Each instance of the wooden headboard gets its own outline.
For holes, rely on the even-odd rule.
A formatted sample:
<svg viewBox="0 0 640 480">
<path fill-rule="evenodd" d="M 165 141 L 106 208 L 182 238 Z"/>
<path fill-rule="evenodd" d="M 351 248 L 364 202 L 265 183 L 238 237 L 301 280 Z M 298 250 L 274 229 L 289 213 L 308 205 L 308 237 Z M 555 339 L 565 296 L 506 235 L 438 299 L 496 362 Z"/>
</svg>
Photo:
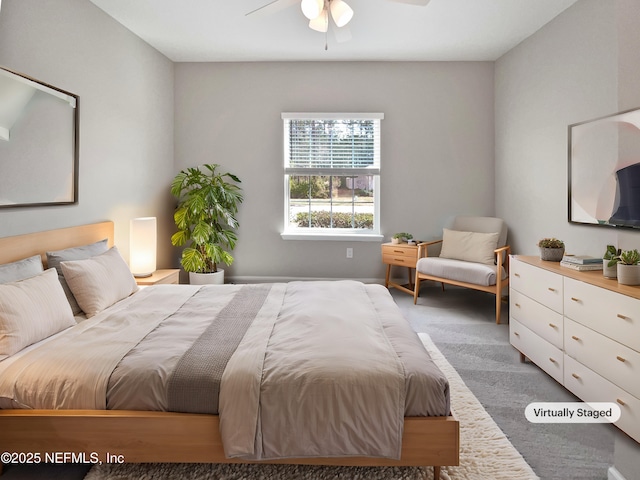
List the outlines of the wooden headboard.
<svg viewBox="0 0 640 480">
<path fill-rule="evenodd" d="M 112 221 L 98 223 L 45 231 L 8 237 L 0 238 L 0 264 L 16 261 L 38 254 L 42 257 L 43 265 L 47 268 L 46 252 L 89 244 L 107 238 L 109 247 L 113 246 L 114 240 L 114 225 Z"/>
</svg>

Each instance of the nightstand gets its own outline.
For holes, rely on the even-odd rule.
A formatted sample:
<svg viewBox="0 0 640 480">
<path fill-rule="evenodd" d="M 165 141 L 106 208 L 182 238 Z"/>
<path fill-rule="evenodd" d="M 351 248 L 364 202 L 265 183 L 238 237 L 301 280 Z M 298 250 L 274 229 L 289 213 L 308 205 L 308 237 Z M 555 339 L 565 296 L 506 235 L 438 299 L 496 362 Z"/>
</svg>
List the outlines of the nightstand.
<svg viewBox="0 0 640 480">
<path fill-rule="evenodd" d="M 159 270 L 156 270 L 151 276 L 147 277 L 140 277 L 136 278 L 137 285 L 142 286 L 146 286 L 162 284 L 179 284 L 179 269 L 163 269 Z"/>
<path fill-rule="evenodd" d="M 413 295 L 413 290 L 412 269 L 415 269 L 418 258 L 418 246 L 405 243 L 394 244 L 392 243 L 384 243 L 382 246 L 382 257 L 383 263 L 387 265 L 385 283 L 385 287 L 390 288 L 397 288 L 405 292 Z M 404 286 L 390 281 L 390 271 L 392 265 L 397 266 L 405 266 L 408 270 L 408 285 Z"/>
</svg>

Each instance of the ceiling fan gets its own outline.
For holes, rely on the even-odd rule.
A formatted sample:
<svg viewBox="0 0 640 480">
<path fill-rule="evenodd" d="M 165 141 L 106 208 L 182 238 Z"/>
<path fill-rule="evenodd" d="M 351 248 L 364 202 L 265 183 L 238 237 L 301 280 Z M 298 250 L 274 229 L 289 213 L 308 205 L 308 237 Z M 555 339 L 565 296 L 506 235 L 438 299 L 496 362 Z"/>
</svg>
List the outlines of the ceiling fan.
<svg viewBox="0 0 640 480">
<path fill-rule="evenodd" d="M 272 13 L 290 6 L 296 3 L 300 3 L 301 9 L 305 17 L 309 19 L 309 28 L 319 32 L 326 33 L 328 30 L 330 17 L 337 28 L 343 28 L 350 22 L 354 14 L 353 9 L 343 0 L 274 0 L 246 14 L 247 16 L 257 13 Z M 431 0 L 388 0 L 391 1 L 420 6 L 426 6 Z"/>
</svg>

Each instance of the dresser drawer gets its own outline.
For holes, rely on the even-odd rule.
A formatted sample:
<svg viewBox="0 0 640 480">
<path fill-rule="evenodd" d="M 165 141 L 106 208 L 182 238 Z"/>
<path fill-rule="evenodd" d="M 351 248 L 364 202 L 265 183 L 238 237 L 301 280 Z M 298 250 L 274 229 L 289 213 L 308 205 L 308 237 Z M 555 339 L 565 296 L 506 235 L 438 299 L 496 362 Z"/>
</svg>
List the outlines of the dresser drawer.
<svg viewBox="0 0 640 480">
<path fill-rule="evenodd" d="M 510 293 L 510 316 L 518 321 L 518 322 L 560 349 L 563 349 L 563 316 L 526 296 L 516 290 L 512 289 Z"/>
<path fill-rule="evenodd" d="M 511 274 L 510 283 L 512 288 L 526 295 L 534 300 L 559 313 L 563 313 L 563 276 L 513 259 L 510 264 Z"/>
<path fill-rule="evenodd" d="M 618 386 L 624 389 L 635 396 L 640 398 L 640 353 L 635 351 L 588 328 L 565 317 L 565 353 L 580 362 Z"/>
<path fill-rule="evenodd" d="M 570 278 L 565 278 L 564 288 L 565 304 L 565 316 L 588 327 L 633 349 L 640 352 L 640 300 L 604 289 Z"/>
<path fill-rule="evenodd" d="M 640 443 L 640 400 L 626 391 L 620 388 L 569 356 L 565 355 L 564 362 L 564 386 L 585 402 L 608 402 L 617 403 L 621 409 L 621 418 L 614 424 Z"/>
<path fill-rule="evenodd" d="M 562 351 L 537 335 L 514 319 L 510 319 L 510 343 L 519 351 L 525 355 L 533 362 L 560 383 L 563 381 L 563 355 Z"/>
</svg>

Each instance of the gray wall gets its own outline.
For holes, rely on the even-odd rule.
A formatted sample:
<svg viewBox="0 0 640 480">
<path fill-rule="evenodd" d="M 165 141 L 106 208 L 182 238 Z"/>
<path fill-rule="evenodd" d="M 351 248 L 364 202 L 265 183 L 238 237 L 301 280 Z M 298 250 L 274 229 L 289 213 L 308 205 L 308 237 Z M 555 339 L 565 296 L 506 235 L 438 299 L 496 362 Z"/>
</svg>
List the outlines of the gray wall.
<svg viewBox="0 0 640 480">
<path fill-rule="evenodd" d="M 564 239 L 569 253 L 601 255 L 609 242 L 623 248 L 640 248 L 640 232 L 569 224 L 567 220 L 567 125 L 640 106 L 640 91 L 637 87 L 640 59 L 637 54 L 640 44 L 638 32 L 639 6 L 634 0 L 581 0 L 497 61 L 495 67 L 496 168 L 496 212 L 509 223 L 514 253 L 537 254 L 536 242 L 547 235 Z"/>
<path fill-rule="evenodd" d="M 301 63 L 259 63 L 175 64 L 175 132 L 176 170 L 209 162 L 218 163 L 241 178 L 246 197 L 240 212 L 239 244 L 234 252 L 236 260 L 228 273 L 237 279 L 260 277 L 341 278 L 381 279 L 384 275 L 378 242 L 302 241 L 282 240 L 284 204 L 282 112 L 383 112 L 386 118 L 382 122 L 381 228 L 386 240 L 395 232 L 406 231 L 423 240 L 439 237 L 447 218 L 456 214 L 494 214 L 494 176 L 493 63 L 483 63 Z M 354 248 L 354 258 L 346 260 L 346 247 Z"/>
<path fill-rule="evenodd" d="M 173 227 L 170 214 L 172 207 L 168 186 L 173 173 L 173 63 L 127 30 L 88 1 L 82 0 L 3 0 L 0 15 L 0 64 L 71 92 L 80 96 L 80 137 L 79 204 L 74 206 L 0 209 L 0 236 L 5 236 L 94 222 L 109 219 L 115 222 L 116 242 L 127 260 L 129 219 L 139 216 L 159 216 L 159 267 L 171 264 L 172 249 L 168 238 Z M 24 188 L 34 188 L 25 177 Z M 47 171 L 37 171 L 32 175 L 47 175 Z"/>
</svg>

